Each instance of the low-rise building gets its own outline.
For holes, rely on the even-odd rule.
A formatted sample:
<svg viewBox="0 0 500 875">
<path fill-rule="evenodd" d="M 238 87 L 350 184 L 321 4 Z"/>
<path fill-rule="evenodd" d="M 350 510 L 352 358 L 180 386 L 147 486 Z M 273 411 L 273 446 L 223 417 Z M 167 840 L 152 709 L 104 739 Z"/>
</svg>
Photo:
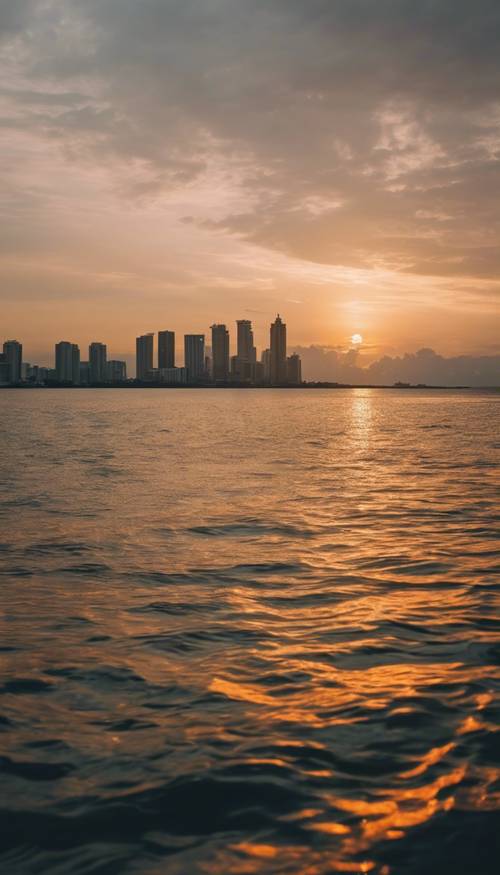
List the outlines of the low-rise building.
<svg viewBox="0 0 500 875">
<path fill-rule="evenodd" d="M 112 383 L 119 383 L 127 381 L 127 371 L 126 362 L 118 360 L 109 360 L 106 364 L 106 381 Z"/>
<path fill-rule="evenodd" d="M 184 385 L 188 383 L 188 372 L 186 367 L 174 367 L 172 368 L 163 368 L 159 369 L 159 383 L 166 385 Z"/>
</svg>

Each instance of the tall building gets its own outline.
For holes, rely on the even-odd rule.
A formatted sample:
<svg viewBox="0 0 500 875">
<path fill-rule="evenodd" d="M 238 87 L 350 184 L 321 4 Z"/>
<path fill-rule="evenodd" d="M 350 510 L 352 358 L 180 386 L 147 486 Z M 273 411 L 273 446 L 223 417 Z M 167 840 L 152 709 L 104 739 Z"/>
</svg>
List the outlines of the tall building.
<svg viewBox="0 0 500 875">
<path fill-rule="evenodd" d="M 107 382 L 114 383 L 126 382 L 127 378 L 126 362 L 117 360 L 108 360 L 106 368 L 106 376 Z"/>
<path fill-rule="evenodd" d="M 80 385 L 80 350 L 77 344 L 72 344 L 72 381 L 73 385 Z"/>
<path fill-rule="evenodd" d="M 214 324 L 211 329 L 212 331 L 212 374 L 214 382 L 227 382 L 229 378 L 229 332 L 224 324 Z"/>
<path fill-rule="evenodd" d="M 205 375 L 205 335 L 185 335 L 184 340 L 184 364 L 187 371 L 189 383 L 194 383 L 202 381 Z"/>
<path fill-rule="evenodd" d="M 256 349 L 254 345 L 254 340 L 251 321 L 247 320 L 237 320 L 237 355 L 231 358 L 231 379 L 236 382 L 241 383 L 251 383 L 255 381 L 255 377 Z"/>
<path fill-rule="evenodd" d="M 65 341 L 61 341 L 55 345 L 55 366 L 56 378 L 58 382 L 72 384 L 80 384 L 80 351 L 78 345 Z"/>
<path fill-rule="evenodd" d="M 0 353 L 0 385 L 8 385 L 9 381 L 8 376 L 8 364 L 6 360 L 6 357 L 4 353 Z"/>
<path fill-rule="evenodd" d="M 7 365 L 7 372 L 8 382 L 12 384 L 19 383 L 21 380 L 22 366 L 22 344 L 15 340 L 9 340 L 4 342 L 3 347 L 3 351 Z"/>
<path fill-rule="evenodd" d="M 105 344 L 94 342 L 89 345 L 89 355 L 90 377 L 92 383 L 104 383 L 106 379 L 107 348 Z"/>
<path fill-rule="evenodd" d="M 270 349 L 266 349 L 262 351 L 261 358 L 262 372 L 263 380 L 266 384 L 270 382 L 271 366 L 271 354 Z"/>
<path fill-rule="evenodd" d="M 302 383 L 301 362 L 300 356 L 298 354 L 294 353 L 287 358 L 287 382 L 292 385 L 299 385 Z"/>
<path fill-rule="evenodd" d="M 254 339 L 251 320 L 237 320 L 237 358 L 242 362 L 256 362 L 256 350 L 254 344 Z"/>
<path fill-rule="evenodd" d="M 286 326 L 282 321 L 278 313 L 275 322 L 271 324 L 270 335 L 270 380 L 271 384 L 278 385 L 286 383 L 287 379 L 286 335 Z"/>
<path fill-rule="evenodd" d="M 136 338 L 136 379 L 140 381 L 146 381 L 150 373 L 153 369 L 153 357 L 154 335 L 151 333 Z"/>
<path fill-rule="evenodd" d="M 175 332 L 166 330 L 158 332 L 158 369 L 169 369 L 175 367 Z"/>
</svg>

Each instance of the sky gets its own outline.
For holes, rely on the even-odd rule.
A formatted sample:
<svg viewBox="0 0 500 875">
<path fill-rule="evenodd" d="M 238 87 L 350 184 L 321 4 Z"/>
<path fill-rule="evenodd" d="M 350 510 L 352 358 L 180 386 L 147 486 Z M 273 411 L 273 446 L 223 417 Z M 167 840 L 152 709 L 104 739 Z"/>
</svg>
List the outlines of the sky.
<svg viewBox="0 0 500 875">
<path fill-rule="evenodd" d="M 369 364 L 431 348 L 444 357 L 493 357 L 499 351 L 500 185 L 500 5 L 497 0 L 97 0 L 0 0 L 0 334 L 22 340 L 29 361 L 50 362 L 56 340 L 104 341 L 114 358 L 132 354 L 137 334 L 164 329 L 206 334 L 214 321 L 227 323 L 235 340 L 234 320 L 252 318 L 259 349 L 269 345 L 269 323 L 279 311 L 287 323 L 289 346 L 303 349 L 314 378 L 316 349 L 324 356 L 348 355 L 352 336 L 359 333 L 358 363 Z"/>
</svg>

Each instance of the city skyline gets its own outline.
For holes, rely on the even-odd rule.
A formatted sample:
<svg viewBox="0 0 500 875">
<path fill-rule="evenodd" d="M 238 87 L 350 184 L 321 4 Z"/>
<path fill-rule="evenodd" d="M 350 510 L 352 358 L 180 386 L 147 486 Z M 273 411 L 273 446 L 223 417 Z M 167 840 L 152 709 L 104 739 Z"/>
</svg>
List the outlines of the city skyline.
<svg viewBox="0 0 500 875">
<path fill-rule="evenodd" d="M 360 385 L 391 385 L 401 381 L 410 383 L 445 386 L 500 387 L 500 356 L 466 356 L 444 357 L 428 347 L 400 356 L 387 356 L 367 362 L 362 356 L 363 348 L 357 337 L 355 344 L 345 351 L 334 347 L 328 349 L 318 346 L 288 348 L 292 359 L 298 353 L 301 363 L 302 378 L 307 382 L 324 382 Z M 23 360 L 23 345 L 15 340 L 4 340 L 4 352 L 0 354 L 0 385 L 9 383 L 9 374 L 18 373 Z M 107 362 L 115 381 L 123 381 L 135 374 L 136 355 L 123 355 L 113 350 Z M 185 359 L 194 354 L 201 372 L 205 358 L 205 335 L 184 335 L 184 351 Z M 51 359 L 38 364 L 42 372 L 57 368 L 57 346 L 66 347 L 66 361 L 71 361 L 71 350 L 76 349 L 80 354 L 80 346 L 67 341 L 56 343 Z M 80 366 L 84 384 L 89 382 L 89 362 L 81 361 Z M 270 369 L 270 349 L 262 350 L 261 361 L 267 359 L 267 365 Z M 154 361 L 154 339 L 152 341 L 150 361 Z M 186 354 L 186 345 L 193 351 Z M 28 351 L 29 361 L 35 360 Z M 182 370 L 177 359 L 177 371 Z M 154 333 L 142 337 L 154 337 Z M 248 320 L 238 320 L 237 324 Z"/>
<path fill-rule="evenodd" d="M 231 356 L 230 333 L 224 323 L 211 325 L 211 345 L 205 344 L 205 334 L 184 334 L 184 359 L 181 367 L 176 363 L 175 352 L 176 347 L 175 330 L 165 329 L 137 336 L 134 381 L 145 384 L 174 385 L 299 385 L 303 382 L 300 357 L 294 352 L 287 358 L 286 327 L 278 314 L 269 331 L 269 347 L 263 350 L 259 361 L 255 344 L 251 320 L 237 320 L 236 354 Z M 80 346 L 72 341 L 60 341 L 55 344 L 53 367 L 34 365 L 23 360 L 23 346 L 18 340 L 5 340 L 0 358 L 0 385 L 32 384 L 37 385 L 66 385 L 79 386 L 127 383 L 127 362 L 108 358 L 106 343 L 91 341 L 88 348 L 88 361 L 82 360 Z"/>
</svg>

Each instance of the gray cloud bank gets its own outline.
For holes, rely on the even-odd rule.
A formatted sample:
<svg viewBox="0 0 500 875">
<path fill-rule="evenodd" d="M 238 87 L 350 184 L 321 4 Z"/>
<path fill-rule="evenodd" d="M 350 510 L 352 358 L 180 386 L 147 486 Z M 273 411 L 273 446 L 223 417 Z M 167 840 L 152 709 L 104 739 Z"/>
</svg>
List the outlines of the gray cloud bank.
<svg viewBox="0 0 500 875">
<path fill-rule="evenodd" d="M 446 358 L 429 349 L 422 349 L 415 353 L 394 357 L 386 356 L 367 365 L 363 365 L 362 354 L 355 350 L 345 352 L 318 346 L 294 348 L 302 356 L 303 370 L 303 378 L 309 381 L 320 381 L 372 385 L 391 385 L 397 382 L 445 386 L 500 387 L 500 355 L 478 357 L 464 356 Z"/>
<path fill-rule="evenodd" d="M 7 107 L 0 125 L 58 141 L 69 159 L 119 168 L 121 189 L 130 197 L 148 197 L 193 183 L 215 168 L 237 180 L 242 192 L 242 207 L 221 217 L 199 216 L 199 222 L 287 254 L 320 263 L 358 267 L 382 266 L 412 274 L 483 279 L 495 284 L 500 267 L 498 191 L 500 187 L 500 5 L 497 0 L 255 0 L 20 0 L 0 4 L 0 30 L 3 40 L 3 98 Z"/>
</svg>

